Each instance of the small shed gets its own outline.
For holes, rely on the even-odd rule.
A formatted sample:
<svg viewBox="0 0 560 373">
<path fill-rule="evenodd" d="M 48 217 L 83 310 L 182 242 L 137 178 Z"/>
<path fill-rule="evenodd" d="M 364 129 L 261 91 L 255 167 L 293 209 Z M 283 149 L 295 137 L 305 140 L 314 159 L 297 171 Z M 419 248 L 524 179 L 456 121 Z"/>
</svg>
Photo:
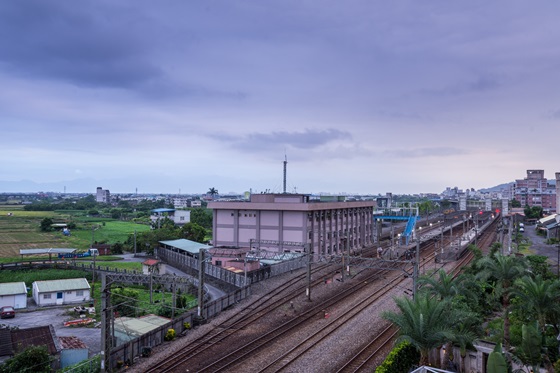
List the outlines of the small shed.
<svg viewBox="0 0 560 373">
<path fill-rule="evenodd" d="M 91 247 L 97 249 L 100 256 L 101 255 L 111 255 L 111 245 L 109 244 L 100 244 L 96 243 L 91 246 Z"/>
<path fill-rule="evenodd" d="M 53 280 L 45 281 L 35 281 L 32 285 L 32 295 L 38 307 L 46 306 L 79 303 L 90 301 L 91 297 L 91 288 L 86 278 L 76 278 L 74 279 Z"/>
<path fill-rule="evenodd" d="M 121 345 L 141 336 L 149 333 L 165 325 L 170 324 L 171 320 L 157 315 L 150 314 L 138 318 L 124 317 L 115 318 L 114 327 L 114 336 L 117 346 Z"/>
<path fill-rule="evenodd" d="M 0 306 L 11 306 L 15 309 L 20 309 L 27 308 L 27 290 L 25 282 L 11 282 L 9 283 L 0 283 Z"/>
<path fill-rule="evenodd" d="M 147 275 L 151 274 L 156 275 L 164 275 L 166 272 L 166 268 L 164 263 L 158 260 L 154 259 L 148 259 L 142 263 L 142 268 L 143 274 Z"/>
<path fill-rule="evenodd" d="M 64 368 L 80 363 L 80 362 L 88 359 L 89 353 L 88 348 L 83 341 L 75 336 L 61 336 L 58 337 L 60 344 L 61 349 L 60 354 L 60 368 Z"/>
</svg>

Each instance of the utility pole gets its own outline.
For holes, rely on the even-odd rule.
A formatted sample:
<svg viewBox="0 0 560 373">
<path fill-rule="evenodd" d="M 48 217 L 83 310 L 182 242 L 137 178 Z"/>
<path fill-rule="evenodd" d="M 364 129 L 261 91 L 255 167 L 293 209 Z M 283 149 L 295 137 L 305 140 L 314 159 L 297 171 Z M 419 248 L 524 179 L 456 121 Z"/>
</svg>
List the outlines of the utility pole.
<svg viewBox="0 0 560 373">
<path fill-rule="evenodd" d="M 420 243 L 419 236 L 416 241 L 416 255 L 413 272 L 413 299 L 417 299 L 416 298 L 418 287 L 419 264 L 420 262 Z"/>
<path fill-rule="evenodd" d="M 198 293 L 198 310 L 197 315 L 202 318 L 202 309 L 204 301 L 204 283 L 205 261 L 205 250 L 200 248 L 199 253 L 199 274 L 198 278 L 199 282 Z"/>
<path fill-rule="evenodd" d="M 311 269 L 312 261 L 311 248 L 310 243 L 306 244 L 307 258 L 308 258 L 307 265 L 307 283 L 306 294 L 308 298 L 308 301 L 311 302 Z"/>
<path fill-rule="evenodd" d="M 342 268 L 341 269 L 341 282 L 344 282 L 345 274 L 345 256 L 344 258 L 345 251 L 344 246 L 341 251 Z M 347 232 L 346 231 L 345 238 L 345 247 L 346 245 L 346 241 L 348 240 L 347 236 Z"/>
<path fill-rule="evenodd" d="M 102 302 L 101 306 L 102 318 L 101 327 L 102 325 L 101 352 L 101 372 L 107 372 L 112 370 L 110 359 L 110 354 L 112 347 L 111 322 L 112 309 L 110 299 L 110 285 L 107 284 L 105 272 L 102 275 L 102 285 L 101 296 Z"/>
</svg>

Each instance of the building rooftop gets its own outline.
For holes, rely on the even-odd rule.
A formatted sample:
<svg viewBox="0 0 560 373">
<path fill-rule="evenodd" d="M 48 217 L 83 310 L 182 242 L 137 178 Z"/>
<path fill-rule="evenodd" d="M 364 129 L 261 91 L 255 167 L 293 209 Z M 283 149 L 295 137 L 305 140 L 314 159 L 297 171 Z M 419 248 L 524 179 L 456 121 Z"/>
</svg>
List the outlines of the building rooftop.
<svg viewBox="0 0 560 373">
<path fill-rule="evenodd" d="M 76 278 L 74 279 L 48 280 L 49 281 L 35 281 L 34 283 L 36 287 L 39 292 L 69 291 L 79 289 L 90 289 L 90 286 L 86 278 Z"/>
<path fill-rule="evenodd" d="M 175 248 L 179 250 L 188 252 L 192 254 L 198 254 L 200 249 L 209 249 L 213 247 L 213 246 L 208 245 L 201 243 L 185 239 L 176 239 L 178 240 L 173 240 L 159 241 L 159 243 L 165 246 L 169 246 Z"/>
<path fill-rule="evenodd" d="M 0 283 L 0 295 L 12 295 L 23 294 L 27 293 L 27 290 L 25 282 L 12 282 L 8 283 Z"/>
<path fill-rule="evenodd" d="M 76 252 L 79 249 L 73 248 L 37 248 L 35 249 L 20 249 L 20 255 L 28 255 L 49 254 L 67 254 Z"/>
</svg>

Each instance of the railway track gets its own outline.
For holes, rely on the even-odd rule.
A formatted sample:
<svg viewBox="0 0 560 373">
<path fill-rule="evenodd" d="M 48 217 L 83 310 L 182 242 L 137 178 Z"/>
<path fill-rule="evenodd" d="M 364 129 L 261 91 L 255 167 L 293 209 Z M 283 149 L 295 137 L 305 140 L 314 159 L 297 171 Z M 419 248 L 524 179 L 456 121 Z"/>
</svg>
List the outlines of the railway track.
<svg viewBox="0 0 560 373">
<path fill-rule="evenodd" d="M 297 315 L 291 315 L 292 319 L 288 321 L 274 321 L 274 315 L 280 309 L 288 309 L 292 299 L 301 295 L 308 284 L 303 284 L 306 273 L 295 277 L 257 301 L 241 309 L 230 319 L 216 326 L 209 332 L 164 362 L 160 362 L 143 371 L 150 372 L 168 372 L 179 371 L 185 367 L 192 371 L 207 372 L 234 371 L 255 356 L 262 354 L 276 341 L 289 340 L 298 330 L 309 324 L 317 325 L 317 321 L 324 320 L 324 310 L 347 302 L 348 298 L 364 291 L 365 285 L 377 282 L 389 271 L 368 269 L 356 272 L 348 282 L 355 281 L 359 283 L 339 290 L 341 292 L 326 299 L 315 301 Z M 290 371 L 290 366 L 324 340 L 328 339 L 338 329 L 358 315 L 365 309 L 384 299 L 385 289 L 390 289 L 407 280 L 398 275 L 399 280 L 392 279 L 379 289 L 362 298 L 362 304 L 351 311 L 330 319 L 324 327 L 317 328 L 305 338 L 292 343 L 291 347 L 260 365 L 256 371 L 267 372 Z M 385 351 L 395 338 L 397 331 L 393 328 L 386 327 L 369 343 L 361 347 L 358 352 L 339 368 L 339 372 L 354 372 L 363 371 L 373 359 L 379 358 L 380 352 Z M 324 276 L 332 276 L 341 269 L 340 263 L 315 265 L 312 275 L 321 279 L 312 281 L 312 287 L 324 284 Z M 425 265 L 434 259 L 435 242 L 426 242 L 421 248 L 421 263 Z M 263 323 L 268 319 L 269 325 L 268 331 L 263 333 L 251 330 L 255 323 Z M 363 251 L 363 255 L 374 256 L 375 249 Z M 469 252 L 460 261 L 467 260 Z"/>
</svg>

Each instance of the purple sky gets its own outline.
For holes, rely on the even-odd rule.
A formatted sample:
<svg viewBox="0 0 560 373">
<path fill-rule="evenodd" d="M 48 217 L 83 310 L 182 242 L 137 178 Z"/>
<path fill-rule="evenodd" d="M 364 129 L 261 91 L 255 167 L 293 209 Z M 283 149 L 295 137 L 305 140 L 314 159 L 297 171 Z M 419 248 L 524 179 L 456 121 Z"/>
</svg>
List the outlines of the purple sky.
<svg viewBox="0 0 560 373">
<path fill-rule="evenodd" d="M 45 190 L 93 193 L 98 185 L 115 193 L 131 192 L 196 193 L 215 187 L 221 192 L 282 191 L 282 161 L 288 156 L 288 190 L 306 193 L 402 193 L 441 192 L 446 186 L 479 189 L 525 177 L 527 169 L 543 169 L 550 180 L 559 171 L 560 109 L 560 2 L 492 1 L 452 2 L 448 1 L 212 0 L 190 1 L 97 0 L 85 2 L 35 0 L 0 2 L 0 129 L 0 192 Z"/>
</svg>

